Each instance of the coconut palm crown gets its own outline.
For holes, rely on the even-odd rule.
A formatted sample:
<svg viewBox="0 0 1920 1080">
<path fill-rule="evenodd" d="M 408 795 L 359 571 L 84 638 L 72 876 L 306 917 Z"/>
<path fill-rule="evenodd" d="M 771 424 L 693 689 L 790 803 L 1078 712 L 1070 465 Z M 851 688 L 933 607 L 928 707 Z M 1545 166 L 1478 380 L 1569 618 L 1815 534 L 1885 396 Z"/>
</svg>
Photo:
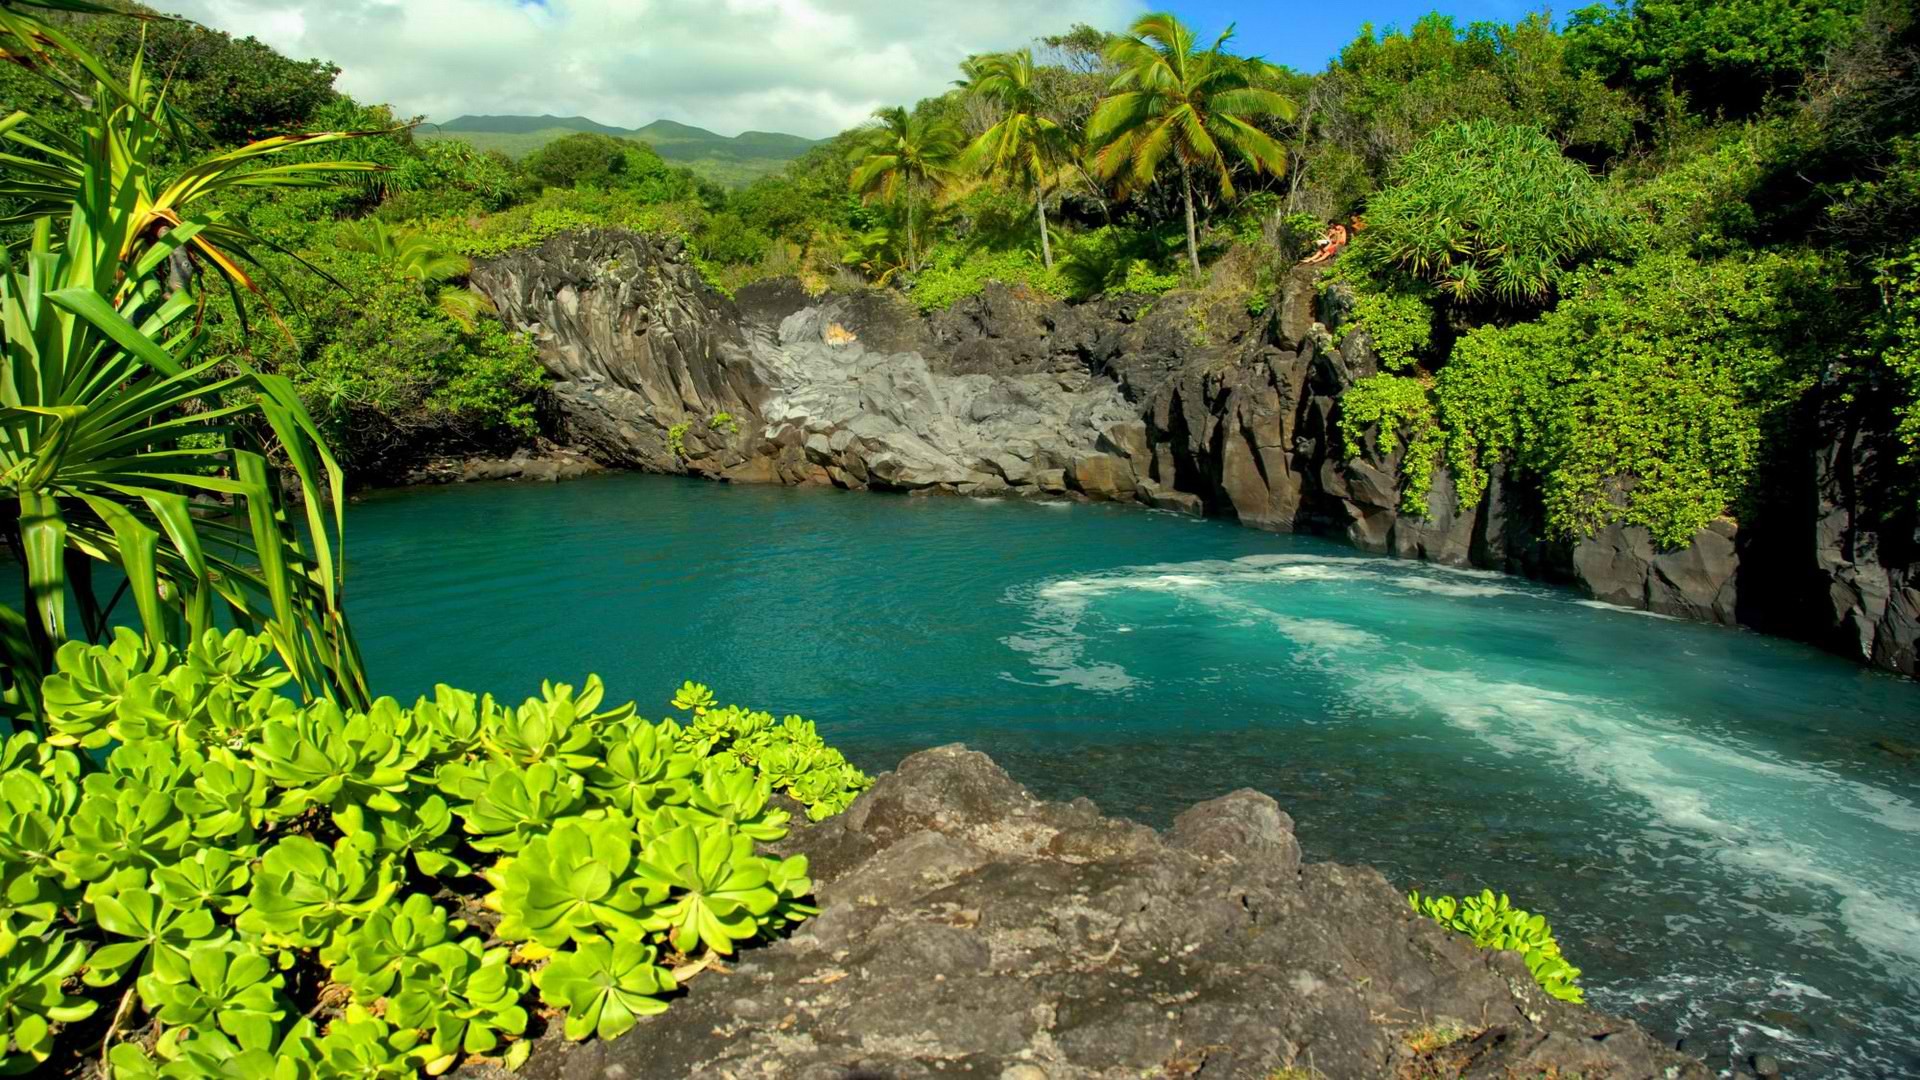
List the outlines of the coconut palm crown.
<svg viewBox="0 0 1920 1080">
<path fill-rule="evenodd" d="M 930 195 L 945 179 L 953 175 L 962 149 L 963 134 L 951 122 L 896 106 L 876 110 L 862 157 L 850 176 L 849 189 L 869 199 L 904 202 L 908 264 L 917 270 L 916 213 L 921 196 Z"/>
<path fill-rule="evenodd" d="M 1126 34 L 1117 36 L 1106 47 L 1107 60 L 1119 69 L 1109 92 L 1088 121 L 1087 138 L 1094 151 L 1093 172 L 1127 191 L 1153 184 L 1170 157 L 1177 167 L 1185 209 L 1189 261 L 1196 274 L 1200 268 L 1195 220 L 1194 175 L 1212 173 L 1222 198 L 1234 197 L 1234 165 L 1277 177 L 1286 167 L 1286 152 L 1281 143 L 1255 124 L 1260 119 L 1290 120 L 1296 111 L 1293 101 L 1268 86 L 1278 70 L 1261 59 L 1237 57 L 1223 48 L 1234 32 L 1231 26 L 1206 49 L 1199 48 L 1193 31 L 1170 13 L 1151 13 L 1137 20 Z"/>
<path fill-rule="evenodd" d="M 1034 199 L 1044 265 L 1049 271 L 1054 267 L 1046 217 L 1046 194 L 1072 152 L 1072 140 L 1063 126 L 1043 114 L 1044 103 L 1036 83 L 1036 70 L 1030 49 L 1021 49 L 1014 52 L 976 57 L 965 66 L 969 77 L 961 83 L 967 94 L 995 103 L 1002 117 L 974 140 L 961 155 L 961 167 L 968 171 L 998 176 L 1030 191 Z"/>
</svg>

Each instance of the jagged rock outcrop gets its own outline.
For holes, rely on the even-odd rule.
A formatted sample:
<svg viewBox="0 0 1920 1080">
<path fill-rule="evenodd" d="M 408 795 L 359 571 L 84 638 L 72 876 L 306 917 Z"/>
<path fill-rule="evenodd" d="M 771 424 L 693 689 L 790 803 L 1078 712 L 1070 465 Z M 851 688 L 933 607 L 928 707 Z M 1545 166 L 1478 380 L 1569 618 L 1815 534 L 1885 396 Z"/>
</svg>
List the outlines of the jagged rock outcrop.
<svg viewBox="0 0 1920 1080">
<path fill-rule="evenodd" d="M 1625 1022 L 1545 996 L 1515 953 L 1489 953 L 1413 914 L 1399 891 L 1372 869 L 1303 862 L 1290 819 L 1269 797 L 1245 789 L 1188 809 L 1165 834 L 1101 814 L 1091 802 L 1041 803 L 983 755 L 951 745 L 911 756 L 837 818 L 797 828 L 782 850 L 808 854 L 822 913 L 786 939 L 693 978 L 669 1010 L 614 1041 L 567 1045 L 550 1035 L 518 1075 L 529 1080 L 612 1076 L 904 1080 L 941 1074 L 1043 1080 L 1199 1075 L 1263 1080 L 1288 1067 L 1322 1078 L 1580 1076 L 1634 1080 L 1704 1078 L 1708 1070 Z"/>
<path fill-rule="evenodd" d="M 850 303 L 836 300 L 806 307 L 782 319 L 771 341 L 761 338 L 760 358 L 778 390 L 763 404 L 760 414 L 770 438 L 783 444 L 800 437 L 808 465 L 838 485 L 914 489 L 944 487 L 964 493 L 991 493 L 1026 487 L 1059 490 L 1065 486 L 1106 498 L 1131 498 L 1136 482 L 1131 462 L 1104 452 L 1103 441 L 1110 429 L 1139 423 L 1112 383 L 1080 369 L 993 374 L 937 372 L 920 352 L 871 349 L 858 332 L 848 329 Z"/>
<path fill-rule="evenodd" d="M 786 284 L 748 290 L 737 305 L 706 287 L 680 244 L 606 229 L 554 236 L 540 247 L 486 262 L 473 275 L 509 325 L 531 334 L 556 382 L 550 389 L 556 433 L 610 464 L 661 472 L 688 472 L 733 480 L 969 493 L 1030 492 L 1171 505 L 1197 511 L 1199 501 L 1141 483 L 1146 463 L 1144 426 L 1112 382 L 1089 372 L 1085 344 L 1060 352 L 1036 343 L 1054 337 L 1053 326 L 1021 338 L 970 332 L 964 309 L 945 325 L 925 322 L 892 295 L 869 293 L 815 300 Z M 1015 321 L 981 311 L 974 327 L 1012 326 Z M 1090 316 L 1073 317 L 1082 331 L 1100 324 Z M 964 346 L 944 351 L 939 340 Z"/>
<path fill-rule="evenodd" d="M 1370 452 L 1348 460 L 1339 423 L 1341 394 L 1379 367 L 1363 333 L 1338 342 L 1316 318 L 1321 267 L 1296 267 L 1259 317 L 1231 289 L 1071 305 L 1019 288 L 994 286 L 928 318 L 888 291 L 812 298 L 789 281 L 751 285 L 732 302 L 706 286 L 679 244 L 613 231 L 585 231 L 484 264 L 473 275 L 511 325 L 531 332 L 550 371 L 556 433 L 611 465 L 741 480 L 896 490 L 1032 494 L 1121 501 L 1228 516 L 1254 528 L 1336 535 L 1367 551 L 1496 569 L 1570 584 L 1603 601 L 1669 615 L 1790 634 L 1881 667 L 1914 675 L 1920 646 L 1920 541 L 1913 517 L 1874 508 L 1883 443 L 1853 406 L 1830 408 L 1813 423 L 1818 454 L 1762 527 L 1717 520 L 1679 549 L 1662 549 L 1643 527 L 1614 525 L 1572 543 L 1546 536 L 1535 493 L 1497 467 L 1478 506 L 1459 508 L 1446 470 L 1435 475 L 1426 516 L 1402 513 L 1400 457 Z"/>
<path fill-rule="evenodd" d="M 1881 431 L 1862 424 L 1858 412 L 1834 400 L 1817 417 L 1822 446 L 1812 465 L 1811 491 L 1802 494 L 1811 504 L 1812 566 L 1802 563 L 1794 581 L 1805 606 L 1796 612 L 1765 612 L 1759 621 L 1768 628 L 1806 636 L 1832 650 L 1890 669 L 1920 676 L 1920 524 L 1911 505 L 1887 506 L 1894 488 L 1882 475 L 1892 456 L 1884 431 L 1891 419 L 1881 414 Z"/>
<path fill-rule="evenodd" d="M 710 424 L 715 416 L 752 417 L 769 391 L 751 353 L 738 311 L 703 282 L 679 242 L 612 230 L 587 230 L 553 236 L 539 247 L 482 262 L 473 272 L 472 283 L 492 300 L 506 325 L 529 333 L 555 382 L 549 387 L 556 435 L 609 464 L 660 472 L 688 472 L 690 456 L 702 472 L 721 473 L 746 461 L 751 441 L 736 424 Z"/>
</svg>

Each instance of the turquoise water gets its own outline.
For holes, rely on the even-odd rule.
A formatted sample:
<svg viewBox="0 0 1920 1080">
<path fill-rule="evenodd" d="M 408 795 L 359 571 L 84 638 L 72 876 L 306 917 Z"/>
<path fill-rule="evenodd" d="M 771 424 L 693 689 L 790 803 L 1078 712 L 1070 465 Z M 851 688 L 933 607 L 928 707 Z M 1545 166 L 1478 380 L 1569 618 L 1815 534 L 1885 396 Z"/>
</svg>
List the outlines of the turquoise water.
<svg viewBox="0 0 1920 1080">
<path fill-rule="evenodd" d="M 988 752 L 1043 797 L 1090 796 L 1106 810 L 1163 825 L 1184 806 L 1246 785 L 1271 793 L 1293 814 L 1310 857 L 1374 864 L 1399 886 L 1448 891 L 1506 888 L 1520 904 L 1550 913 L 1595 1002 L 1720 1063 L 1764 1050 L 1801 1075 L 1914 1075 L 1920 1059 L 1920 764 L 1872 746 L 1920 743 L 1920 685 L 1867 671 L 1790 642 L 1585 604 L 1573 595 L 1498 576 L 1363 556 L 1338 545 L 1126 508 L 890 497 L 614 475 L 562 485 L 483 485 L 371 495 L 349 511 L 351 608 L 378 689 L 408 698 L 440 680 L 514 697 L 595 671 L 654 716 L 682 678 L 710 682 L 724 699 L 810 716 L 861 764 L 877 772 L 913 750 L 957 740 Z"/>
</svg>

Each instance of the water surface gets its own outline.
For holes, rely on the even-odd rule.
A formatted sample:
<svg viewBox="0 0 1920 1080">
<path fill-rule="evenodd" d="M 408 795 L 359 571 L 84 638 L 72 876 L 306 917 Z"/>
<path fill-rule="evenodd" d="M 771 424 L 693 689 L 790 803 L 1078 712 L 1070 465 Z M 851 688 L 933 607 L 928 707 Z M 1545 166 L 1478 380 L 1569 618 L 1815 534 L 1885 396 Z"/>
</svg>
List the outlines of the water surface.
<svg viewBox="0 0 1920 1080">
<path fill-rule="evenodd" d="M 1366 556 L 1335 544 L 1127 508 L 880 496 L 613 475 L 561 485 L 479 485 L 368 496 L 349 511 L 350 606 L 378 690 L 410 699 L 439 680 L 519 699 L 545 679 L 597 673 L 654 717 L 682 678 L 711 683 L 723 699 L 811 717 L 860 764 L 877 772 L 913 750 L 957 740 L 988 752 L 1043 797 L 1090 796 L 1106 810 L 1163 826 L 1186 805 L 1247 785 L 1270 793 L 1294 815 L 1309 857 L 1372 863 L 1403 887 L 1460 892 L 1491 885 L 1550 915 L 1594 1002 L 1719 1063 L 1771 1051 L 1801 1075 L 1920 1075 L 1920 764 L 1874 745 L 1920 745 L 1920 687 L 1785 641 L 1614 609 L 1507 577 Z"/>
</svg>

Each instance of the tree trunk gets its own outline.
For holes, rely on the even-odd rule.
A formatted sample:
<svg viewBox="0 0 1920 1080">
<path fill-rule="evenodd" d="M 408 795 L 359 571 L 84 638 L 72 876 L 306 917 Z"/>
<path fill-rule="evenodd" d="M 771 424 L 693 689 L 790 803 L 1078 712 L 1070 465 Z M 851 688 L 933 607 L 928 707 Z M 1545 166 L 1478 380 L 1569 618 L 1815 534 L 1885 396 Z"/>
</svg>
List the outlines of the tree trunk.
<svg viewBox="0 0 1920 1080">
<path fill-rule="evenodd" d="M 1201 265 L 1198 257 L 1196 224 L 1190 171 L 1186 162 L 1182 158 L 1181 167 L 1188 251 L 1191 268 L 1196 279 L 1201 271 Z"/>
<path fill-rule="evenodd" d="M 1036 185 L 1036 210 L 1043 254 L 1043 263 L 1046 270 L 1051 272 L 1053 268 L 1053 260 L 1048 232 L 1043 189 Z"/>
<path fill-rule="evenodd" d="M 918 268 L 915 237 L 914 220 L 914 214 L 915 202 L 911 188 L 909 188 L 906 201 L 907 202 L 906 213 L 907 265 L 910 272 L 917 272 Z"/>
</svg>

